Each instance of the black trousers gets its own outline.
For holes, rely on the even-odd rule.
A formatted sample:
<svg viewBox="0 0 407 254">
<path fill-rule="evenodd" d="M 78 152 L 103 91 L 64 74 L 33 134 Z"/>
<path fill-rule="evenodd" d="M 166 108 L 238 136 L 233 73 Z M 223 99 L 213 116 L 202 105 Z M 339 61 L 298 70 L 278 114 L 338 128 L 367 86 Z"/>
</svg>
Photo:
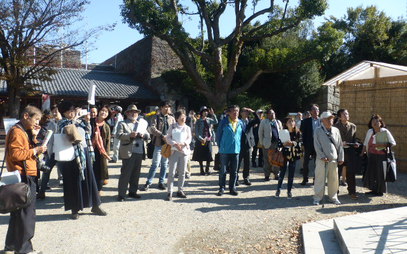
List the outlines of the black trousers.
<svg viewBox="0 0 407 254">
<path fill-rule="evenodd" d="M 315 151 L 314 151 L 310 149 L 305 149 L 304 153 L 303 168 L 303 178 L 304 180 L 308 180 L 309 172 L 309 161 L 312 159 L 315 163 L 315 158 L 316 156 Z"/>
<path fill-rule="evenodd" d="M 34 236 L 36 212 L 35 213 L 36 203 L 36 191 L 35 176 L 22 176 L 22 181 L 30 185 L 31 195 L 31 204 L 27 207 L 10 213 L 9 227 L 7 232 L 5 246 L 5 250 L 15 251 L 17 253 L 28 253 L 34 250 L 33 248 L 31 240 Z"/>
<path fill-rule="evenodd" d="M 342 172 L 343 167 L 345 166 L 346 168 L 346 180 L 348 187 L 348 193 L 351 194 L 356 194 L 356 179 L 355 181 L 356 167 L 358 158 L 356 152 L 353 148 L 348 148 L 344 149 L 344 155 L 345 161 L 344 159 L 344 164 L 338 166 L 338 174 L 339 178 Z"/>
<path fill-rule="evenodd" d="M 257 146 L 256 144 L 253 148 L 251 160 L 253 164 L 256 162 L 257 153 L 259 154 L 258 159 L 258 165 L 259 167 L 263 165 L 263 151 L 262 149 L 257 147 Z"/>
<path fill-rule="evenodd" d="M 128 188 L 129 186 L 129 193 L 137 193 L 139 183 L 140 173 L 143 155 L 139 154 L 133 153 L 131 157 L 128 159 L 123 159 L 122 162 L 121 172 L 118 185 L 118 193 L 119 197 L 125 197 Z"/>
<path fill-rule="evenodd" d="M 243 178 L 245 179 L 249 177 L 250 163 L 250 149 L 243 149 L 239 155 L 239 161 L 237 171 L 238 174 L 239 172 L 242 161 L 243 159 Z"/>
</svg>

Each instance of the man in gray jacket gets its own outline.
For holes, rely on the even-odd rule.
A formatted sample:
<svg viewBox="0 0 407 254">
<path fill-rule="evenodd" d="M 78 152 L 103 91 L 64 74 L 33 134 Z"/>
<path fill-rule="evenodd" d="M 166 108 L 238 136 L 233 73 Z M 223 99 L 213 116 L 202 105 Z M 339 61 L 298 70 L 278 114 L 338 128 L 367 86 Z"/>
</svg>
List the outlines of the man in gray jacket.
<svg viewBox="0 0 407 254">
<path fill-rule="evenodd" d="M 118 126 L 116 136 L 120 141 L 119 153 L 119 157 L 122 161 L 122 164 L 118 187 L 118 201 L 124 201 L 126 192 L 129 186 L 129 191 L 128 196 L 134 198 L 140 198 L 140 195 L 137 194 L 142 160 L 144 159 L 144 151 L 145 141 L 149 139 L 149 134 L 147 131 L 148 124 L 146 120 L 138 117 L 140 112 L 136 105 L 129 105 L 125 113 L 127 117 L 127 119 L 119 123 Z"/>
<path fill-rule="evenodd" d="M 325 191 L 325 182 L 327 178 L 328 191 L 328 195 L 331 202 L 337 205 L 341 204 L 337 196 L 338 186 L 338 165 L 343 164 L 344 158 L 344 154 L 343 145 L 339 129 L 332 126 L 334 117 L 330 111 L 326 111 L 321 114 L 321 119 L 322 123 L 320 127 L 316 128 L 314 135 L 314 145 L 316 153 L 315 183 L 314 186 L 314 205 L 319 205 L 319 203 L 323 198 Z"/>
</svg>

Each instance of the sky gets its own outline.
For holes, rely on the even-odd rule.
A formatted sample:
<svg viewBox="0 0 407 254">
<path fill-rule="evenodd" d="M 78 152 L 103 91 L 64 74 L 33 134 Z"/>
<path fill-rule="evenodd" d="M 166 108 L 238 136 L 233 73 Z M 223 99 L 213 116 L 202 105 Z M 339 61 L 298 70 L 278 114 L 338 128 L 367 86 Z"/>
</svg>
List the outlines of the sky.
<svg viewBox="0 0 407 254">
<path fill-rule="evenodd" d="M 100 63 L 123 50 L 144 37 L 135 30 L 123 23 L 123 20 L 120 14 L 120 6 L 123 1 L 119 0 L 114 1 L 110 0 L 92 0 L 83 14 L 84 18 L 78 26 L 88 29 L 95 27 L 116 24 L 112 31 L 102 31 L 90 44 L 87 55 L 82 57 L 83 63 Z M 344 16 L 348 8 L 353 7 L 353 8 L 361 6 L 364 7 L 375 5 L 381 11 L 395 20 L 401 18 L 405 19 L 407 15 L 407 0 L 328 0 L 329 7 L 324 16 L 315 19 L 316 24 L 323 22 L 325 17 L 334 16 L 339 18 Z M 195 22 L 187 21 L 188 27 L 186 31 L 197 32 L 198 28 Z M 224 30 L 231 30 L 228 26 L 229 22 L 221 22 L 225 25 Z M 262 2 L 270 2 L 268 1 L 259 1 Z M 290 1 L 295 3 L 298 1 Z"/>
</svg>

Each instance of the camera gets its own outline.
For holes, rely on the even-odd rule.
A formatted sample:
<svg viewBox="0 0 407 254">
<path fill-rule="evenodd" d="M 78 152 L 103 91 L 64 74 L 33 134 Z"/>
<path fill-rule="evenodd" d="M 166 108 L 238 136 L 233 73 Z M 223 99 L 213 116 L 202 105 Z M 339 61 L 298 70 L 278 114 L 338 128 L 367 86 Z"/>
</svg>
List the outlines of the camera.
<svg viewBox="0 0 407 254">
<path fill-rule="evenodd" d="M 51 170 L 51 169 L 46 163 L 44 160 L 37 160 L 37 166 L 38 170 L 42 171 L 44 173 L 50 172 Z"/>
</svg>

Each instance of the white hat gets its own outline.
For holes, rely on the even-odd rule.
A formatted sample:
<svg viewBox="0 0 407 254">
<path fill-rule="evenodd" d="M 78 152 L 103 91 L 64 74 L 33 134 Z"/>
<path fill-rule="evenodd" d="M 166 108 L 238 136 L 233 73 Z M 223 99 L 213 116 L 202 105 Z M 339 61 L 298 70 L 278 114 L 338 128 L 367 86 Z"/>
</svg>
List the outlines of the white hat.
<svg viewBox="0 0 407 254">
<path fill-rule="evenodd" d="M 324 111 L 320 116 L 321 119 L 332 118 L 330 117 L 334 118 L 334 115 L 329 111 Z"/>
</svg>

